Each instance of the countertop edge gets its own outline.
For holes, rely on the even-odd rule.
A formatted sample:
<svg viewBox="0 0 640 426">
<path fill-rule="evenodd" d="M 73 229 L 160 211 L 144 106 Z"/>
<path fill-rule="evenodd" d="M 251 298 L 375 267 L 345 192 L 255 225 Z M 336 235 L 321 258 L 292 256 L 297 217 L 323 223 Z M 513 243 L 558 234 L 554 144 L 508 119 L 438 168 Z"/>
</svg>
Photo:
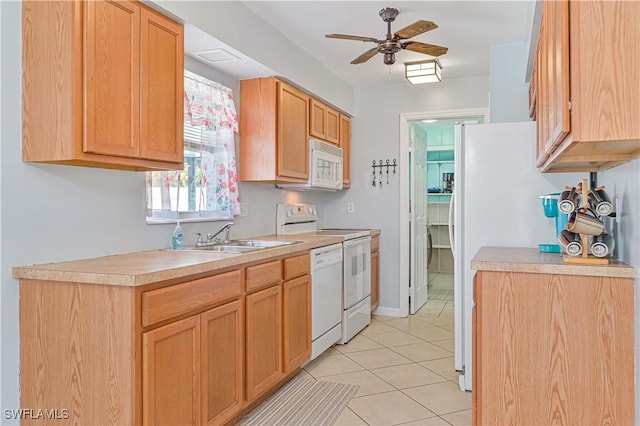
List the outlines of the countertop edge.
<svg viewBox="0 0 640 426">
<path fill-rule="evenodd" d="M 608 265 L 568 264 L 563 262 L 560 254 L 552 254 L 540 253 L 536 248 L 490 247 L 481 247 L 471 261 L 471 269 L 479 271 L 510 272 L 518 272 L 548 274 L 587 276 L 595 276 L 617 278 L 636 278 L 636 268 L 615 260 Z"/>
<path fill-rule="evenodd" d="M 17 279 L 39 280 L 133 287 L 174 279 L 184 278 L 193 275 L 242 266 L 242 265 L 272 258 L 303 252 L 315 248 L 342 242 L 344 238 L 333 236 L 311 236 L 300 234 L 292 234 L 285 237 L 267 236 L 259 237 L 263 239 L 302 240 L 300 243 L 241 254 L 228 256 L 222 258 L 211 256 L 211 253 L 185 252 L 166 250 L 153 250 L 119 254 L 88 259 L 18 266 L 12 268 L 12 276 Z M 147 257 L 153 260 L 154 256 L 160 253 L 173 257 L 173 261 L 167 261 L 167 267 L 159 267 L 154 264 L 155 269 L 136 273 L 121 273 L 112 271 L 106 272 L 99 270 L 104 269 L 107 264 L 109 270 L 120 262 L 136 257 Z"/>
</svg>

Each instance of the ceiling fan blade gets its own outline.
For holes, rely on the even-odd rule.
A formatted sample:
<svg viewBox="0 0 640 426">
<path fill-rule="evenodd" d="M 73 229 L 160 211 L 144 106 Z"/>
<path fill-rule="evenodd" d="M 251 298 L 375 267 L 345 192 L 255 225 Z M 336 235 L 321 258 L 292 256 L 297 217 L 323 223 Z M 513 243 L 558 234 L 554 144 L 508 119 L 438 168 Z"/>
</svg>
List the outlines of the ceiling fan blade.
<svg viewBox="0 0 640 426">
<path fill-rule="evenodd" d="M 436 24 L 430 21 L 419 20 L 408 26 L 398 31 L 393 36 L 398 39 L 407 39 L 423 33 L 434 29 L 438 27 Z"/>
<path fill-rule="evenodd" d="M 377 47 L 375 48 L 370 49 L 352 61 L 351 60 L 351 64 L 359 64 L 365 62 L 374 56 L 378 53 L 378 51 Z"/>
<path fill-rule="evenodd" d="M 408 41 L 408 42 L 402 43 L 401 47 L 408 50 L 417 52 L 433 56 L 440 56 L 448 52 L 448 47 L 444 47 L 425 43 Z"/>
<path fill-rule="evenodd" d="M 374 38 L 370 37 L 366 37 L 350 35 L 338 34 L 326 34 L 325 37 L 327 38 L 331 38 L 342 39 L 359 41 L 368 42 L 378 42 L 378 40 Z"/>
</svg>

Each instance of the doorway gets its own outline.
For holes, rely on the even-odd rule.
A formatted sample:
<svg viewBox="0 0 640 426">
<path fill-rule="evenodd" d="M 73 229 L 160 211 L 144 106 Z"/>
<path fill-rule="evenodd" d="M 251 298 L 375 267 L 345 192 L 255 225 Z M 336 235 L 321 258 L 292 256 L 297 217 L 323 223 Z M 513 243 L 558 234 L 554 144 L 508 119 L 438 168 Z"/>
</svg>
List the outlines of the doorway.
<svg viewBox="0 0 640 426">
<path fill-rule="evenodd" d="M 400 315 L 404 317 L 417 311 L 425 301 L 431 300 L 433 296 L 451 299 L 455 297 L 453 286 L 453 255 L 450 242 L 455 228 L 448 223 L 453 223 L 452 216 L 453 211 L 451 189 L 455 179 L 453 172 L 455 163 L 454 136 L 454 125 L 468 122 L 483 123 L 488 121 L 488 108 L 400 114 L 400 160 L 401 170 L 411 171 L 400 175 L 400 217 L 410 219 L 400 221 Z M 424 250 L 429 239 L 430 234 L 431 250 Z M 417 173 L 423 164 L 424 168 L 421 173 Z M 421 158 L 415 158 L 419 150 Z M 426 278 L 426 285 L 422 284 Z"/>
</svg>

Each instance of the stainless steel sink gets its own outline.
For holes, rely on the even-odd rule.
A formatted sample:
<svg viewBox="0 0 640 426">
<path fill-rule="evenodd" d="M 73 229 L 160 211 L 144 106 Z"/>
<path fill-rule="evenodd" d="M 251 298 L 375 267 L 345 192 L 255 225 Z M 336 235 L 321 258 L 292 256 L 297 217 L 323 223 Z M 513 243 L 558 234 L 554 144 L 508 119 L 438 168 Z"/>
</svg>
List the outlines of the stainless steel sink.
<svg viewBox="0 0 640 426">
<path fill-rule="evenodd" d="M 266 248 L 272 248 L 299 243 L 302 241 L 294 241 L 272 240 L 235 240 L 226 245 L 235 245 L 247 247 Z"/>
<path fill-rule="evenodd" d="M 196 247 L 196 246 L 183 247 L 182 251 L 194 251 L 215 252 L 238 253 L 243 253 L 266 249 L 279 247 L 299 243 L 302 241 L 267 240 L 232 240 L 227 243 Z"/>
</svg>

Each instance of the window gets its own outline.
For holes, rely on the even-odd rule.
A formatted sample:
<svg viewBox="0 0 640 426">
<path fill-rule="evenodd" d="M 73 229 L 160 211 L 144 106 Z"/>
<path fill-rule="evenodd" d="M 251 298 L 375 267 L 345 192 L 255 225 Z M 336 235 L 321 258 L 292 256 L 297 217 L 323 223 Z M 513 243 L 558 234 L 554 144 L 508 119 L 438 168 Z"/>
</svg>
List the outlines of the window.
<svg viewBox="0 0 640 426">
<path fill-rule="evenodd" d="M 184 95 L 185 114 L 184 125 L 184 169 L 177 171 L 148 172 L 146 182 L 146 200 L 147 222 L 164 222 L 178 220 L 214 220 L 229 219 L 239 214 L 239 197 L 236 166 L 235 135 L 238 130 L 238 120 L 231 89 L 185 70 Z"/>
</svg>

